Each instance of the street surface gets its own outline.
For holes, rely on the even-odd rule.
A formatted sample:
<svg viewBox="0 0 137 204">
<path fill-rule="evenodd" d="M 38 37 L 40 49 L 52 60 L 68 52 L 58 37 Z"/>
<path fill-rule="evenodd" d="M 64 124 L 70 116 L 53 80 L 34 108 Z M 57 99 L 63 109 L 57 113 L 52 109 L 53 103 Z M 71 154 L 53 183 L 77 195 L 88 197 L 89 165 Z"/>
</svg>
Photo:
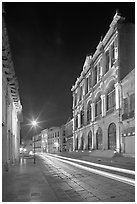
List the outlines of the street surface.
<svg viewBox="0 0 137 204">
<path fill-rule="evenodd" d="M 135 171 L 126 169 L 122 169 L 117 167 L 112 167 L 78 160 L 61 156 L 43 153 L 36 154 L 41 160 L 41 168 L 44 175 L 45 169 L 47 167 L 53 182 L 50 181 L 52 187 L 57 195 L 63 194 L 64 200 L 71 202 L 77 201 L 92 202 L 97 202 L 95 201 L 102 202 L 135 202 Z"/>
<path fill-rule="evenodd" d="M 83 160 L 80 154 L 73 154 L 64 153 L 58 154 L 36 153 L 36 163 L 34 164 L 34 157 L 20 157 L 20 163 L 11 166 L 7 172 L 3 173 L 2 178 L 2 201 L 5 202 L 135 202 L 135 182 L 134 159 L 121 157 L 122 158 L 112 158 L 108 159 L 102 158 L 101 159 L 97 157 L 85 156 Z"/>
</svg>

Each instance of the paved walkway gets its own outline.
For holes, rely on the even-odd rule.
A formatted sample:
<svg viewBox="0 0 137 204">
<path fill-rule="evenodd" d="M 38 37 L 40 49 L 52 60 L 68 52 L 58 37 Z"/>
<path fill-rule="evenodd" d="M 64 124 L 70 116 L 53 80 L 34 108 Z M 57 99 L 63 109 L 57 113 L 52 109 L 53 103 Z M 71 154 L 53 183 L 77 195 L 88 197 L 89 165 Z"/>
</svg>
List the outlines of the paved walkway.
<svg viewBox="0 0 137 204">
<path fill-rule="evenodd" d="M 39 163 L 37 160 L 36 164 L 33 164 L 33 158 L 29 159 L 22 159 L 20 160 L 20 164 L 15 166 L 10 167 L 9 171 L 4 173 L 3 175 L 2 188 L 2 201 L 5 202 L 43 202 L 41 201 L 48 202 L 56 202 L 57 198 L 55 194 L 51 188 L 50 188 L 49 184 L 44 176 L 43 176 L 41 171 L 39 167 Z"/>
<path fill-rule="evenodd" d="M 66 195 L 65 190 L 60 192 L 60 188 L 61 182 L 55 183 L 55 179 L 56 178 L 51 175 L 52 171 L 49 171 L 48 166 L 46 167 L 42 167 L 42 165 L 41 161 L 37 158 L 36 160 L 36 164 L 33 163 L 33 158 L 28 158 L 26 159 L 22 159 L 20 160 L 20 164 L 13 166 L 10 167 L 8 172 L 3 173 L 2 184 L 2 201 L 5 202 L 60 202 L 65 200 L 67 202 L 72 202 L 70 197 Z M 102 162 L 108 162 L 112 161 L 113 165 L 116 164 L 120 167 L 121 163 L 123 167 L 130 168 L 134 169 L 135 163 L 134 164 L 135 159 L 133 158 L 118 156 L 111 158 L 92 157 L 88 155 L 82 153 L 70 155 L 69 153 L 62 153 L 62 156 L 70 156 L 74 158 L 82 159 L 101 163 Z M 75 196 L 75 200 L 73 197 L 73 200 L 77 201 L 77 199 L 80 203 L 80 198 L 73 192 Z M 58 189 L 57 187 L 56 185 L 58 185 Z"/>
</svg>

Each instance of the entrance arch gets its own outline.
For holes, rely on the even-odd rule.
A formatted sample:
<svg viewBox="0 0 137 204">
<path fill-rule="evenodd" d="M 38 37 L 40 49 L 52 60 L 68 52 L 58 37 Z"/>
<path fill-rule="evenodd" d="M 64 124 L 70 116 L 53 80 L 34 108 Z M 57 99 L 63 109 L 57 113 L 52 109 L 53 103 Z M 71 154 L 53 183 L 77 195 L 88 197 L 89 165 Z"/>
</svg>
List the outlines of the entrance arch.
<svg viewBox="0 0 137 204">
<path fill-rule="evenodd" d="M 92 132 L 90 131 L 88 135 L 88 150 L 91 150 L 92 148 Z"/>
<path fill-rule="evenodd" d="M 83 150 L 84 148 L 84 135 L 82 135 L 81 140 L 81 144 L 80 149 Z"/>
<path fill-rule="evenodd" d="M 96 149 L 100 149 L 98 150 L 102 149 L 103 144 L 102 143 L 102 129 L 99 127 L 96 133 Z"/>
<path fill-rule="evenodd" d="M 116 127 L 115 123 L 111 123 L 108 128 L 108 149 L 115 149 L 116 147 Z"/>
</svg>

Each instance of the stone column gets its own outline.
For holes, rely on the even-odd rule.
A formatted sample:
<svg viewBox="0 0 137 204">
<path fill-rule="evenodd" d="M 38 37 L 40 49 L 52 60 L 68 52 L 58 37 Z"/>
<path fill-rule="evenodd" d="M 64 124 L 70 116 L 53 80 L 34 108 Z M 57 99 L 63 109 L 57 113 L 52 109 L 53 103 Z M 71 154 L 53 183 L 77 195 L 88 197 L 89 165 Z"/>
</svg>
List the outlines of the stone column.
<svg viewBox="0 0 137 204">
<path fill-rule="evenodd" d="M 95 118 L 95 104 L 93 102 L 91 105 L 91 121 L 93 122 Z"/>
<path fill-rule="evenodd" d="M 102 117 L 106 115 L 106 98 L 105 94 L 103 95 L 101 95 L 101 105 L 102 107 L 101 106 L 102 110 Z"/>
<path fill-rule="evenodd" d="M 117 82 L 115 85 L 115 95 L 116 105 L 116 109 L 119 109 L 121 106 L 121 100 L 122 102 L 121 97 L 121 87 L 119 83 Z"/>
<path fill-rule="evenodd" d="M 120 146 L 121 140 L 120 142 L 121 133 L 121 129 L 119 121 L 116 127 L 116 149 L 119 154 L 120 150 Z"/>
<path fill-rule="evenodd" d="M 78 113 L 78 128 L 80 128 L 81 124 L 80 113 Z"/>
</svg>

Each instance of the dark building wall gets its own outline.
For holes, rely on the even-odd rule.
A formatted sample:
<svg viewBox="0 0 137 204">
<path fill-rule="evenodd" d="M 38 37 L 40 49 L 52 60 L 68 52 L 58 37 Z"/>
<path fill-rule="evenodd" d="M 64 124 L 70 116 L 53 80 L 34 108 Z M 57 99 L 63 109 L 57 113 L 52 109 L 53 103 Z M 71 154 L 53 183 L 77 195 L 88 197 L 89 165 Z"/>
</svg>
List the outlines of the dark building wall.
<svg viewBox="0 0 137 204">
<path fill-rule="evenodd" d="M 121 23 L 123 24 L 119 24 L 119 57 L 120 74 L 120 78 L 119 79 L 121 80 L 130 72 L 135 68 L 135 28 L 134 24 L 126 23 Z"/>
</svg>

